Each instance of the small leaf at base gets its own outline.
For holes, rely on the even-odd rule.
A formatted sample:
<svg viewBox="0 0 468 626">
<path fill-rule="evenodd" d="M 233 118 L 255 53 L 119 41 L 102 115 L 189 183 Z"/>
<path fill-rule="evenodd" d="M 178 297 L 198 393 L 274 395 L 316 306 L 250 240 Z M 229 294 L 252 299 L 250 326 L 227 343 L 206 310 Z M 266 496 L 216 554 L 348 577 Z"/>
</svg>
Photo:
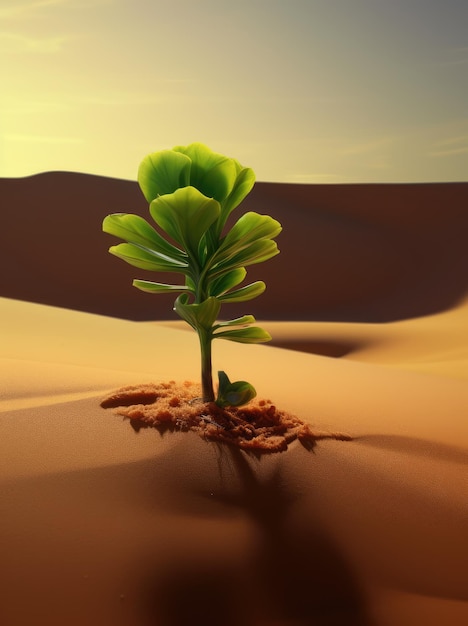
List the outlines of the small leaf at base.
<svg viewBox="0 0 468 626">
<path fill-rule="evenodd" d="M 254 387 L 249 383 L 245 381 L 236 381 L 232 383 L 224 371 L 218 371 L 219 384 L 218 393 L 216 401 L 216 404 L 221 407 L 226 407 L 231 406 L 235 407 L 244 405 L 251 401 L 257 395 Z"/>
</svg>

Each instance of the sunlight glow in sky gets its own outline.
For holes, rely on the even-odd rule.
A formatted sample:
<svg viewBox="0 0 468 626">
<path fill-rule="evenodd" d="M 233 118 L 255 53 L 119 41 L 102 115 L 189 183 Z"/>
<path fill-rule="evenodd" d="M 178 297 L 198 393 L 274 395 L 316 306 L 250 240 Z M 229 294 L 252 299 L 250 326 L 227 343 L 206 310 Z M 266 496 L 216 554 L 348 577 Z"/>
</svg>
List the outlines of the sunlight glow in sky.
<svg viewBox="0 0 468 626">
<path fill-rule="evenodd" d="M 468 1 L 459 0 L 196 0 L 0 0 L 0 177 L 18 177 L 56 169 L 135 179 L 140 160 L 150 152 L 198 140 L 254 169 L 258 180 L 307 183 L 468 181 Z"/>
</svg>

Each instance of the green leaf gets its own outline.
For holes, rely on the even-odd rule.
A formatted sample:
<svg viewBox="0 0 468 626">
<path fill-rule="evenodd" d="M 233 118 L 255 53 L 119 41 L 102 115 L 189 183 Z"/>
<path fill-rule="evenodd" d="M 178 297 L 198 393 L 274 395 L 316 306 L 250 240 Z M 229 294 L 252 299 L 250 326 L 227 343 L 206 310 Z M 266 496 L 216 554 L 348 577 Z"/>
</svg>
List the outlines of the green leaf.
<svg viewBox="0 0 468 626">
<path fill-rule="evenodd" d="M 227 302 L 241 302 L 250 300 L 256 298 L 264 292 L 266 288 L 266 284 L 262 281 L 257 281 L 255 282 L 236 290 L 218 296 L 218 298 L 222 303 Z"/>
<path fill-rule="evenodd" d="M 214 265 L 208 273 L 210 280 L 216 277 L 220 274 L 237 268 L 259 263 L 267 260 L 278 254 L 279 252 L 276 242 L 268 239 L 262 239 L 251 244 L 247 247 L 236 254 L 233 254 L 222 262 Z"/>
<path fill-rule="evenodd" d="M 193 143 L 186 147 L 178 146 L 173 149 L 176 153 L 182 153 L 191 159 L 190 181 L 188 184 L 196 188 L 206 196 L 221 202 L 227 197 L 233 188 L 237 174 L 236 164 L 234 160 L 214 152 L 206 146 L 200 143 Z"/>
<path fill-rule="evenodd" d="M 200 328 L 211 331 L 214 322 L 218 316 L 221 304 L 215 297 L 210 297 L 199 304 L 188 304 L 189 298 L 188 294 L 183 293 L 177 298 L 174 305 L 174 309 L 178 315 L 196 330 Z"/>
<path fill-rule="evenodd" d="M 246 404 L 252 400 L 257 394 L 255 388 L 249 383 L 245 381 L 238 381 L 231 383 L 231 382 L 225 372 L 219 370 L 218 375 L 219 383 L 218 392 L 216 400 L 216 404 L 221 407 L 234 406 L 241 406 Z"/>
<path fill-rule="evenodd" d="M 181 292 L 185 292 L 190 291 L 188 287 L 184 285 L 173 285 L 143 280 L 135 279 L 133 282 L 133 286 L 145 292 L 152 293 L 158 293 Z"/>
<path fill-rule="evenodd" d="M 180 262 L 185 262 L 187 257 L 183 252 L 168 242 L 143 218 L 137 215 L 131 214 L 118 213 L 109 215 L 103 221 L 103 231 L 109 234 L 120 238 L 130 243 L 136 244 L 163 254 Z"/>
<path fill-rule="evenodd" d="M 109 252 L 133 266 L 143 269 L 153 271 L 173 272 L 185 274 L 187 272 L 188 264 L 169 259 L 163 255 L 134 244 L 128 243 L 123 243 L 109 248 Z"/>
<path fill-rule="evenodd" d="M 213 339 L 220 338 L 241 343 L 263 343 L 271 340 L 271 335 L 266 331 L 259 327 L 247 327 L 245 328 L 219 331 L 213 334 Z"/>
<path fill-rule="evenodd" d="M 212 263 L 218 263 L 232 256 L 255 242 L 266 239 L 272 239 L 278 235 L 282 229 L 281 224 L 276 220 L 267 215 L 262 215 L 255 212 L 248 212 L 241 217 L 234 225 L 225 237 L 218 251 L 212 258 Z"/>
<path fill-rule="evenodd" d="M 255 174 L 251 168 L 244 168 L 238 162 L 233 159 L 235 163 L 237 171 L 237 176 L 232 191 L 223 203 L 222 209 L 223 215 L 223 225 L 231 212 L 237 207 L 253 188 L 255 181 Z"/>
<path fill-rule="evenodd" d="M 141 189 L 146 199 L 149 203 L 160 195 L 169 194 L 175 191 L 179 188 L 184 187 L 190 184 L 190 177 L 191 161 L 189 157 L 179 152 L 175 152 L 172 150 L 163 150 L 149 155 L 144 158 L 139 167 L 138 174 L 138 181 Z"/>
<path fill-rule="evenodd" d="M 184 248 L 193 260 L 198 259 L 198 252 L 201 239 L 209 227 L 220 215 L 220 205 L 216 200 L 208 198 L 191 185 L 177 190 L 173 193 L 161 196 L 151 202 L 150 213 L 157 224 L 174 240 Z"/>
<path fill-rule="evenodd" d="M 197 286 L 195 281 L 190 275 L 186 275 L 185 279 L 185 283 L 188 288 L 188 290 L 194 293 L 196 292 Z"/>
<path fill-rule="evenodd" d="M 219 296 L 238 284 L 243 281 L 247 273 L 245 268 L 241 267 L 227 272 L 218 278 L 211 281 L 208 288 L 210 295 Z"/>
<path fill-rule="evenodd" d="M 256 321 L 254 315 L 245 315 L 238 318 L 232 320 L 224 321 L 217 323 L 213 328 L 213 332 L 220 328 L 240 325 L 245 326 L 253 323 Z"/>
</svg>

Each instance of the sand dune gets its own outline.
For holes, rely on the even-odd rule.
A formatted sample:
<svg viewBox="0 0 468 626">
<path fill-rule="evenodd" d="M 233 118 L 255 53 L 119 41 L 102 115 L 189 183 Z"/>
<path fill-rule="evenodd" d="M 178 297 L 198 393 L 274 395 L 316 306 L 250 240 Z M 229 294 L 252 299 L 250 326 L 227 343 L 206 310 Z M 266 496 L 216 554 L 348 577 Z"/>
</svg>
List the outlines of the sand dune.
<svg viewBox="0 0 468 626">
<path fill-rule="evenodd" d="M 282 253 L 264 265 L 250 267 L 248 277 L 267 281 L 267 290 L 261 299 L 251 303 L 253 313 L 260 318 L 270 320 L 382 322 L 433 314 L 454 307 L 466 294 L 468 219 L 468 183 L 353 185 L 297 185 L 257 183 L 241 208 L 271 215 L 283 224 L 283 231 L 277 240 Z M 101 220 L 110 212 L 130 212 L 148 216 L 146 203 L 136 183 L 74 173 L 53 172 L 22 179 L 0 179 L 4 239 L 1 253 L 15 269 L 0 274 L 0 295 L 8 297 L 134 320 L 167 319 L 172 303 L 171 297 L 142 294 L 131 286 L 131 279 L 151 275 L 131 267 L 108 254 L 107 249 L 116 239 L 101 233 Z M 231 305 L 232 315 L 245 313 L 242 305 Z"/>
<path fill-rule="evenodd" d="M 129 286 L 134 271 L 106 254 L 109 242 L 100 232 L 101 217 L 111 211 L 145 209 L 133 183 L 56 172 L 27 179 L 0 181 L 8 237 L 0 250 L 6 271 L 0 277 L 1 348 L 0 355 L 0 624 L 7 626 L 103 626 L 300 626 L 412 626 L 416 624 L 462 626 L 468 622 L 468 500 L 468 353 L 466 287 L 466 185 L 322 186 L 258 185 L 249 208 L 274 215 L 285 225 L 279 257 L 257 270 L 270 286 L 266 294 L 252 303 L 252 311 L 274 335 L 273 346 L 248 346 L 219 341 L 214 346 L 215 367 L 252 382 L 259 393 L 318 429 L 348 432 L 353 442 L 319 441 L 311 452 L 295 441 L 287 452 L 258 458 L 185 432 L 161 435 L 152 428 L 135 433 L 128 422 L 99 406 L 102 396 L 121 385 L 164 380 L 197 380 L 198 350 L 196 337 L 169 318 L 170 301 L 140 293 Z M 78 250 L 86 249 L 88 261 L 80 261 Z"/>
<path fill-rule="evenodd" d="M 260 325 L 270 332 L 273 338 L 268 345 L 326 356 L 382 365 L 443 376 L 468 379 L 468 304 L 461 304 L 448 311 L 419 318 L 398 321 L 385 324 L 325 322 L 258 321 Z M 148 323 L 191 332 L 186 323 L 180 320 L 168 320 Z"/>
</svg>

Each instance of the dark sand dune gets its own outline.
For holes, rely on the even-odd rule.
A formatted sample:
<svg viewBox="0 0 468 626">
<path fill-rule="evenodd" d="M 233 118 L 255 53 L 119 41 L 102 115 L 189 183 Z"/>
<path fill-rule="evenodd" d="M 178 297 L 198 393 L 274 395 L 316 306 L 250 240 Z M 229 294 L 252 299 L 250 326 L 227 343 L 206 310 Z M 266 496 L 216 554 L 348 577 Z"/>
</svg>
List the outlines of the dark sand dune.
<svg viewBox="0 0 468 626">
<path fill-rule="evenodd" d="M 272 215 L 282 223 L 283 231 L 278 240 L 282 254 L 266 263 L 250 268 L 248 278 L 265 280 L 268 289 L 261 298 L 248 304 L 248 311 L 265 320 L 349 321 L 384 322 L 436 313 L 453 307 L 465 296 L 468 284 L 468 256 L 465 249 L 468 236 L 468 183 L 345 185 L 302 185 L 258 183 L 236 213 L 251 210 Z M 172 276 L 156 275 L 132 267 L 106 253 L 115 240 L 101 232 L 102 219 L 111 212 L 132 212 L 148 217 L 147 205 L 136 182 L 65 172 L 50 172 L 26 178 L 0 180 L 2 228 L 0 296 L 135 320 L 169 319 L 174 297 L 144 295 L 130 285 L 134 277 L 164 280 Z M 229 307 L 229 315 L 246 313 L 244 303 Z"/>
</svg>

